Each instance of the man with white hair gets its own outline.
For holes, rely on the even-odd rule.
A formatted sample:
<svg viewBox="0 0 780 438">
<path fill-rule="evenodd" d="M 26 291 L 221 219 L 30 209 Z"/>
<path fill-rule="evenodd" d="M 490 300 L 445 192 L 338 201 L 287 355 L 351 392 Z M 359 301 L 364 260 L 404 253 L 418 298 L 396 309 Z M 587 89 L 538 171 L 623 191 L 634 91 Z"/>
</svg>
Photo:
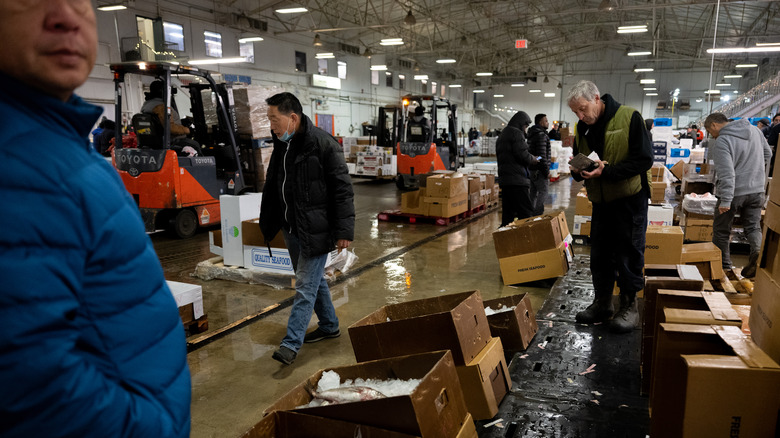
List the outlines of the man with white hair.
<svg viewBox="0 0 780 438">
<path fill-rule="evenodd" d="M 589 324 L 610 321 L 610 329 L 617 333 L 628 333 L 640 322 L 635 294 L 645 286 L 643 272 L 649 189 L 649 171 L 653 161 L 652 147 L 642 116 L 634 109 L 619 103 L 608 94 L 602 95 L 594 83 L 589 81 L 579 81 L 569 92 L 567 102 L 570 108 L 580 120 L 575 129 L 574 153 L 598 154 L 597 166 L 593 171 L 571 169 L 573 178 L 578 181 L 584 180 L 589 199 L 593 204 L 591 236 L 591 269 L 595 294 L 594 302 L 576 315 L 577 322 Z M 613 316 L 612 292 L 616 280 L 620 291 L 620 308 Z"/>
</svg>

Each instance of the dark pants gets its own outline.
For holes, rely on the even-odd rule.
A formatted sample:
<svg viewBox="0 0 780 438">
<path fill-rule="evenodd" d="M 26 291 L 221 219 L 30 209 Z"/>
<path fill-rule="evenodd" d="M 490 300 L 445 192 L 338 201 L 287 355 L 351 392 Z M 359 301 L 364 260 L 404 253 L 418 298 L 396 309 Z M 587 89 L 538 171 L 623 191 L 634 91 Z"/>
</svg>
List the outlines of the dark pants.
<svg viewBox="0 0 780 438">
<path fill-rule="evenodd" d="M 611 296 L 616 279 L 621 294 L 634 295 L 645 286 L 643 272 L 644 262 L 645 236 L 647 225 L 648 198 L 644 191 L 634 195 L 608 203 L 593 203 L 591 234 L 591 270 L 596 299 Z"/>
<path fill-rule="evenodd" d="M 544 214 L 544 204 L 546 200 L 548 192 L 549 179 L 548 175 L 538 171 L 532 172 L 532 177 L 530 191 L 530 197 L 533 202 L 533 216 L 538 216 Z"/>
<path fill-rule="evenodd" d="M 524 219 L 533 216 L 533 207 L 528 186 L 502 186 L 502 227 L 512 222 L 515 218 L 520 219 Z"/>
<path fill-rule="evenodd" d="M 722 266 L 727 269 L 732 269 L 732 263 L 730 257 L 730 236 L 733 220 L 736 213 L 739 213 L 743 224 L 744 231 L 750 246 L 750 254 L 756 254 L 760 251 L 762 236 L 762 232 L 760 227 L 761 215 L 761 211 L 763 207 L 763 193 L 756 193 L 752 194 L 736 196 L 732 200 L 730 210 L 721 214 L 719 211 L 720 201 L 718 201 L 715 211 L 713 226 L 713 243 L 722 251 Z"/>
</svg>

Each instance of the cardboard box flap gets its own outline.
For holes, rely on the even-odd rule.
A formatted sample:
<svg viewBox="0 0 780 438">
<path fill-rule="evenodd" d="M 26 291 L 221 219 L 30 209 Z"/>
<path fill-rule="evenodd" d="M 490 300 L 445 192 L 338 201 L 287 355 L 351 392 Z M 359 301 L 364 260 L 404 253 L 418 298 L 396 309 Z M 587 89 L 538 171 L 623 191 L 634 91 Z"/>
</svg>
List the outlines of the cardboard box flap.
<svg viewBox="0 0 780 438">
<path fill-rule="evenodd" d="M 714 317 L 711 311 L 707 310 L 697 310 L 673 308 L 664 308 L 663 310 L 665 321 L 672 323 L 682 323 L 706 325 L 715 325 L 720 321 Z M 741 320 L 734 321 L 728 320 L 723 320 L 721 323 L 737 325 L 741 326 Z"/>
<path fill-rule="evenodd" d="M 697 267 L 692 265 L 684 265 L 680 264 L 682 265 L 677 265 L 677 270 L 679 275 L 681 279 L 688 280 L 694 280 L 703 281 L 703 278 L 700 273 Z"/>
<path fill-rule="evenodd" d="M 499 362 L 504 353 L 503 347 L 501 343 L 501 339 L 496 337 L 491 340 L 491 342 L 466 366 L 474 366 L 478 368 L 481 381 L 484 382 L 488 380 L 495 369 L 495 364 Z"/>
<path fill-rule="evenodd" d="M 742 332 L 740 328 L 731 326 L 712 326 L 717 333 L 734 351 L 746 364 L 752 368 L 759 368 L 780 369 L 780 365 L 775 362 L 748 337 Z"/>
<path fill-rule="evenodd" d="M 456 294 L 440 296 L 393 305 L 387 306 L 385 308 L 386 315 L 391 321 L 395 321 L 440 313 L 448 313 L 462 305 L 469 305 L 463 302 L 475 293 L 481 303 L 481 295 L 479 291 L 475 290 Z"/>
<path fill-rule="evenodd" d="M 692 334 L 697 334 L 718 335 L 714 330 L 715 326 L 705 325 L 686 324 L 676 323 L 660 323 L 660 328 L 665 331 L 670 332 L 678 332 Z"/>
<path fill-rule="evenodd" d="M 659 295 L 666 295 L 680 297 L 701 298 L 703 291 L 678 290 L 663 289 L 659 289 L 658 292 Z"/>
<path fill-rule="evenodd" d="M 741 321 L 740 317 L 734 309 L 728 299 L 723 292 L 701 292 L 702 297 L 704 298 L 714 318 L 720 320 L 732 320 Z"/>
<path fill-rule="evenodd" d="M 684 263 L 704 261 L 710 261 L 714 259 L 720 260 L 721 256 L 721 250 L 711 242 L 703 242 L 699 243 L 684 244 L 682 248 L 681 258 L 681 262 Z"/>
</svg>

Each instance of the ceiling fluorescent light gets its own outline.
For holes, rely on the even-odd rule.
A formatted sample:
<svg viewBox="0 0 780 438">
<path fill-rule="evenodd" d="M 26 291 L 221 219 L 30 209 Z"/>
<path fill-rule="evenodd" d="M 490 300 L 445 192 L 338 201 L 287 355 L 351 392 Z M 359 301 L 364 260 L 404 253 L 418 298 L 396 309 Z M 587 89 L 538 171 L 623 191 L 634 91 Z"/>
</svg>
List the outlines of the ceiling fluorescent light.
<svg viewBox="0 0 780 438">
<path fill-rule="evenodd" d="M 754 68 L 758 66 L 757 64 L 739 64 L 735 65 L 735 68 Z"/>
<path fill-rule="evenodd" d="M 454 59 L 449 58 L 445 59 L 440 59 L 436 60 L 436 63 L 443 64 L 454 63 L 458 62 Z"/>
<path fill-rule="evenodd" d="M 773 46 L 780 46 L 780 42 L 776 42 L 774 43 L 756 43 L 756 46 L 760 47 Z"/>
<path fill-rule="evenodd" d="M 387 70 L 387 66 L 385 65 L 371 65 L 370 70 L 375 71 L 383 71 Z"/>
<path fill-rule="evenodd" d="M 388 38 L 384 39 L 381 39 L 381 42 L 398 42 L 402 41 L 402 38 Z"/>
<path fill-rule="evenodd" d="M 619 25 L 618 30 L 622 30 L 639 29 L 646 29 L 647 27 L 646 23 L 645 25 L 636 25 L 620 26 Z"/>
<path fill-rule="evenodd" d="M 656 96 L 659 94 L 657 93 L 646 93 L 646 96 Z"/>
<path fill-rule="evenodd" d="M 617 29 L 617 33 L 621 34 L 630 33 L 640 33 L 647 32 L 648 30 L 646 26 L 623 26 L 625 27 L 620 27 Z"/>
<path fill-rule="evenodd" d="M 502 94 L 494 94 L 493 97 L 496 98 L 501 98 L 505 96 Z"/>
<path fill-rule="evenodd" d="M 544 97 L 555 97 L 556 94 L 554 93 L 544 93 Z"/>
<path fill-rule="evenodd" d="M 742 75 L 732 74 L 728 75 L 724 75 L 724 79 L 738 78 L 742 78 Z"/>
<path fill-rule="evenodd" d="M 650 55 L 653 53 L 650 51 L 636 51 L 634 52 L 630 52 L 626 54 L 629 56 L 645 56 Z"/>
<path fill-rule="evenodd" d="M 261 37 L 247 37 L 245 38 L 241 38 L 237 41 L 240 43 L 243 43 L 259 41 L 263 41 L 264 39 Z"/>
<path fill-rule="evenodd" d="M 486 91 L 482 89 L 476 89 L 472 91 L 474 92 L 472 93 L 483 93 Z"/>
<path fill-rule="evenodd" d="M 644 72 L 652 72 L 655 70 L 652 68 L 635 68 L 633 71 L 637 73 Z"/>
<path fill-rule="evenodd" d="M 308 12 L 308 9 L 303 7 L 296 7 L 292 8 L 287 8 L 279 9 L 275 10 L 276 13 L 283 14 L 299 13 Z"/>
<path fill-rule="evenodd" d="M 414 80 L 426 80 L 428 79 L 428 75 L 415 75 L 414 78 Z"/>
<path fill-rule="evenodd" d="M 191 65 L 216 64 L 237 63 L 246 62 L 246 57 L 234 57 L 232 58 L 217 58 L 194 60 L 186 61 Z"/>
<path fill-rule="evenodd" d="M 315 56 L 316 59 L 330 59 L 335 58 L 335 55 L 334 54 L 329 52 L 330 53 L 317 53 Z"/>
<path fill-rule="evenodd" d="M 529 93 L 539 93 L 542 91 L 539 89 L 531 89 L 530 88 Z"/>
<path fill-rule="evenodd" d="M 449 87 L 452 88 L 460 88 L 463 86 L 459 84 L 450 84 Z"/>
<path fill-rule="evenodd" d="M 718 83 L 714 85 L 724 87 L 729 87 L 732 85 L 728 83 Z"/>
<path fill-rule="evenodd" d="M 123 4 L 109 4 L 111 5 L 106 5 L 97 7 L 98 10 L 103 11 L 111 11 L 124 10 L 128 8 Z"/>
<path fill-rule="evenodd" d="M 655 84 L 656 80 L 654 79 L 641 79 L 640 82 L 640 84 Z"/>
<path fill-rule="evenodd" d="M 380 41 L 380 45 L 384 46 L 397 45 L 403 45 L 404 43 L 402 38 L 391 38 L 389 39 L 383 39 Z"/>
<path fill-rule="evenodd" d="M 491 72 L 478 72 L 477 71 L 476 76 L 491 76 L 494 74 Z"/>
<path fill-rule="evenodd" d="M 643 88 L 643 91 L 657 91 L 657 88 L 655 87 L 650 87 L 646 88 Z"/>
<path fill-rule="evenodd" d="M 721 92 L 721 91 L 716 89 L 710 89 L 712 90 L 707 90 L 706 89 L 705 94 L 720 94 Z"/>
<path fill-rule="evenodd" d="M 512 82 L 511 87 L 523 87 L 526 85 L 523 83 L 513 83 Z"/>
<path fill-rule="evenodd" d="M 780 51 L 780 46 L 761 46 L 759 47 L 741 47 L 723 48 L 707 49 L 707 54 L 719 54 L 742 53 L 769 52 L 776 52 Z"/>
</svg>

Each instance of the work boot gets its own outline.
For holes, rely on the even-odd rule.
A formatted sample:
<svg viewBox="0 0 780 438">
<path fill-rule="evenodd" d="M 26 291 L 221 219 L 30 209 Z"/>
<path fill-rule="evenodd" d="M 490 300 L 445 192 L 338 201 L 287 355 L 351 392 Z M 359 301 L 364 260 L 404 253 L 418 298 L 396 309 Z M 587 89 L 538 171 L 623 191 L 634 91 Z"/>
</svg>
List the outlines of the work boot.
<svg viewBox="0 0 780 438">
<path fill-rule="evenodd" d="M 610 328 L 613 333 L 628 333 L 635 329 L 639 322 L 639 315 L 637 307 L 637 303 L 635 294 L 628 294 L 620 293 L 620 307 L 610 323 Z"/>
<path fill-rule="evenodd" d="M 272 358 L 286 365 L 289 365 L 293 363 L 297 355 L 297 353 L 291 349 L 285 346 L 279 346 L 281 347 L 272 354 Z"/>
<path fill-rule="evenodd" d="M 592 304 L 582 311 L 577 313 L 575 319 L 577 323 L 588 324 L 607 321 L 614 314 L 614 308 L 612 302 L 612 296 L 610 295 L 600 298 L 595 298 Z"/>
<path fill-rule="evenodd" d="M 753 253 L 755 254 L 750 254 L 748 264 L 741 270 L 741 275 L 746 278 L 751 278 L 755 277 L 757 269 L 757 262 L 759 257 L 759 253 Z"/>
</svg>

